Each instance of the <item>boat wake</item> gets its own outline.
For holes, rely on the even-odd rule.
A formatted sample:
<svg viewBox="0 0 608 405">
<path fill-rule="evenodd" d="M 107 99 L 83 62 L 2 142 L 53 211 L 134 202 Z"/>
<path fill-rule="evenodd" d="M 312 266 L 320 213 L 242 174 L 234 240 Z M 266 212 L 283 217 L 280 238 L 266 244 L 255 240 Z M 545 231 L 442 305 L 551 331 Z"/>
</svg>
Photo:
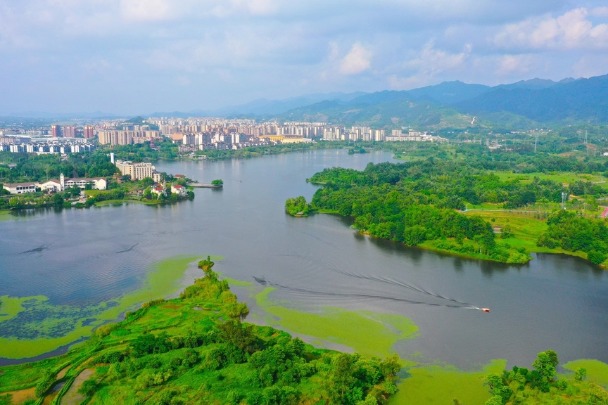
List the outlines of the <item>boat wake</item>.
<svg viewBox="0 0 608 405">
<path fill-rule="evenodd" d="M 440 302 L 432 302 L 428 300 L 418 300 L 386 295 L 357 293 L 345 293 L 315 290 L 294 287 L 273 282 L 263 277 L 253 276 L 254 280 L 259 284 L 265 286 L 269 286 L 294 293 L 307 295 L 320 296 L 334 298 L 371 299 L 386 300 L 411 304 L 460 309 L 469 309 L 484 310 L 474 305 L 443 296 L 409 284 L 386 278 L 372 276 L 356 275 L 356 277 L 369 280 L 387 283 L 400 286 L 432 297 L 440 299 Z"/>
</svg>

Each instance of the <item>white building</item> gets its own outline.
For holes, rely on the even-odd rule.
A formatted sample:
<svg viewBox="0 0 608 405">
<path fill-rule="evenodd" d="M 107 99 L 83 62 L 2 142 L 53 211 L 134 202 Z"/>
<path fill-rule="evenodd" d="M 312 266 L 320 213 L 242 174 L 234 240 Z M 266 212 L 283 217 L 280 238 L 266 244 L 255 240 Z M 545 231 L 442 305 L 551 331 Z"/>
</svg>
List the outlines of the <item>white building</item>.
<svg viewBox="0 0 608 405">
<path fill-rule="evenodd" d="M 3 189 L 7 190 L 11 194 L 20 194 L 36 192 L 37 187 L 37 183 L 3 183 Z"/>
</svg>

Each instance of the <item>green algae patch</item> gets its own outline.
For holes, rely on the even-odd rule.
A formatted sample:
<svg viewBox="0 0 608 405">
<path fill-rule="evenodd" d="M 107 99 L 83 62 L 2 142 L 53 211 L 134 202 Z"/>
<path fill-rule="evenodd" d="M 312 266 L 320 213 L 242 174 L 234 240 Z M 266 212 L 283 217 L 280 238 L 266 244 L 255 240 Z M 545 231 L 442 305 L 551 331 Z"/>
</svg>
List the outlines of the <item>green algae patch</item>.
<svg viewBox="0 0 608 405">
<path fill-rule="evenodd" d="M 470 372 L 463 371 L 453 366 L 440 366 L 436 365 L 413 367 L 406 370 L 409 375 L 398 385 L 399 391 L 388 403 L 394 405 L 407 403 L 416 404 L 482 404 L 490 398 L 489 390 L 483 383 L 487 375 L 495 373 L 500 374 L 506 368 L 507 360 L 493 360 L 481 370 Z"/>
<path fill-rule="evenodd" d="M 153 265 L 153 270 L 148 275 L 144 285 L 139 289 L 127 294 L 118 299 L 113 301 L 116 305 L 100 314 L 98 320 L 114 320 L 122 313 L 132 308 L 138 304 L 168 296 L 177 293 L 181 287 L 178 282 L 184 275 L 190 264 L 201 258 L 198 256 L 176 256 L 161 261 Z"/>
<path fill-rule="evenodd" d="M 254 284 L 252 283 L 253 282 L 236 279 L 224 277 L 222 277 L 222 279 L 228 282 L 231 287 L 250 287 Z M 221 275 L 220 271 L 217 273 Z"/>
<path fill-rule="evenodd" d="M 330 344 L 347 346 L 359 353 L 366 355 L 385 357 L 393 353 L 392 348 L 396 342 L 416 336 L 418 328 L 411 320 L 400 315 L 376 313 L 369 311 L 350 311 L 340 308 L 326 307 L 315 313 L 298 310 L 278 305 L 271 300 L 269 295 L 274 289 L 266 288 L 256 296 L 257 304 L 272 316 L 265 320 L 273 326 L 280 328 L 292 333 L 311 337 L 315 344 Z"/>
<path fill-rule="evenodd" d="M 91 335 L 94 329 L 110 321 L 118 319 L 122 313 L 135 308 L 142 303 L 176 294 L 181 288 L 179 281 L 184 275 L 190 264 L 199 260 L 202 256 L 177 256 L 163 260 L 152 265 L 152 270 L 148 274 L 142 287 L 119 298 L 86 307 L 63 305 L 55 305 L 48 302 L 48 298 L 43 296 L 27 297 L 1 297 L 0 316 L 0 357 L 15 359 L 32 357 L 47 353 Z"/>
<path fill-rule="evenodd" d="M 47 353 L 77 341 L 92 334 L 92 327 L 77 326 L 74 331 L 66 335 L 56 338 L 41 338 L 29 340 L 22 339 L 0 338 L 0 357 L 4 358 L 17 359 L 32 357 Z"/>
<path fill-rule="evenodd" d="M 11 297 L 6 295 L 4 296 L 0 296 L 0 322 L 6 321 L 11 319 L 17 316 L 21 312 L 26 309 L 23 305 L 33 300 L 46 301 L 48 298 L 44 296 L 20 297 Z"/>
<path fill-rule="evenodd" d="M 577 370 L 582 368 L 586 370 L 586 380 L 593 383 L 606 387 L 608 387 L 608 364 L 594 359 L 580 359 L 563 364 L 563 368 L 574 372 Z"/>
</svg>

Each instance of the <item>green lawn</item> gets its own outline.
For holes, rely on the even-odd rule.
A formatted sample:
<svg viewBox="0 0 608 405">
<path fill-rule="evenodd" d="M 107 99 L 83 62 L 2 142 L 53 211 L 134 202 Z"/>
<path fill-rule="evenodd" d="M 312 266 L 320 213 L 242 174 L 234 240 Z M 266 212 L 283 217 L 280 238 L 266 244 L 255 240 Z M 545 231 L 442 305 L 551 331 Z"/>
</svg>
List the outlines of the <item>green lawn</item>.
<svg viewBox="0 0 608 405">
<path fill-rule="evenodd" d="M 465 213 L 467 215 L 474 215 L 482 217 L 486 220 L 494 227 L 509 228 L 513 236 L 505 239 L 500 239 L 500 235 L 497 235 L 500 241 L 504 241 L 514 248 L 521 247 L 532 253 L 564 253 L 570 255 L 586 258 L 586 254 L 579 252 L 570 252 L 559 248 L 555 249 L 550 249 L 546 247 L 540 247 L 536 245 L 537 240 L 547 229 L 546 220 L 537 218 L 537 215 L 532 212 L 524 214 L 507 210 L 495 211 L 472 210 Z"/>
</svg>

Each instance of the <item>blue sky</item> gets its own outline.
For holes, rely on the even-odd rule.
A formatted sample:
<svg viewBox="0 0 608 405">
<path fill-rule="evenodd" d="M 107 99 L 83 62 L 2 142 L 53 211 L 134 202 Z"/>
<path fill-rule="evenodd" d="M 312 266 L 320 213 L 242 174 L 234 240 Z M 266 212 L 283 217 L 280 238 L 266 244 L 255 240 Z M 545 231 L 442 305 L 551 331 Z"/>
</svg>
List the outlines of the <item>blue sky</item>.
<svg viewBox="0 0 608 405">
<path fill-rule="evenodd" d="M 587 77 L 608 74 L 608 3 L 604 0 L 347 0 L 13 0 L 0 2 L 0 115 L 37 111 L 60 113 L 100 111 L 119 114 L 204 110 L 261 99 L 280 99 L 313 93 L 394 90 L 410 89 L 452 80 L 493 85 L 538 77 L 557 80 L 569 77 Z"/>
</svg>

